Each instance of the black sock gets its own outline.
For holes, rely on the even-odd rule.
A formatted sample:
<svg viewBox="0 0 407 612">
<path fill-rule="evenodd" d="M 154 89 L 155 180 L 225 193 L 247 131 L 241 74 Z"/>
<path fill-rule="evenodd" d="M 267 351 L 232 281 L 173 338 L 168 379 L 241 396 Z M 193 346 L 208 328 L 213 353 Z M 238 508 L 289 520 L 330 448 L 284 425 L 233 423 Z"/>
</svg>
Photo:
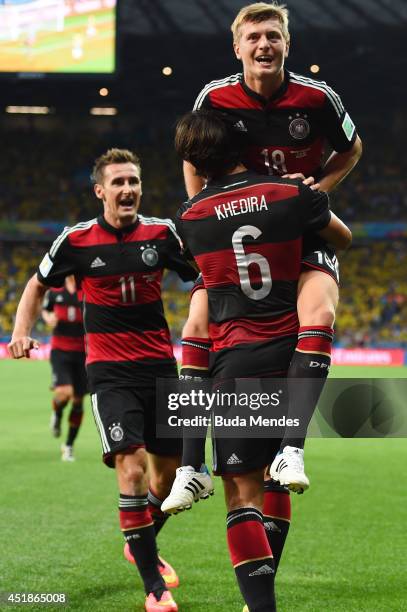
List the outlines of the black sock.
<svg viewBox="0 0 407 612">
<path fill-rule="evenodd" d="M 300 419 L 301 427 L 301 433 L 298 432 L 298 427 L 287 427 L 281 444 L 281 450 L 286 446 L 294 446 L 303 449 L 307 430 L 328 375 L 331 361 L 331 346 L 333 338 L 333 328 L 320 326 L 300 327 L 298 337 L 298 343 L 287 374 L 289 403 L 287 419 Z"/>
<path fill-rule="evenodd" d="M 161 505 L 163 501 L 156 497 L 153 492 L 149 489 L 147 498 L 148 500 L 148 507 L 150 511 L 154 523 L 155 535 L 157 536 L 170 516 L 170 515 L 161 511 Z"/>
<path fill-rule="evenodd" d="M 69 428 L 66 443 L 67 446 L 73 446 L 75 440 L 78 434 L 83 418 L 83 400 L 72 402 L 72 405 L 69 417 Z"/>
<path fill-rule="evenodd" d="M 205 462 L 205 452 L 206 436 L 207 428 L 205 427 L 202 433 L 203 437 L 197 438 L 184 437 L 183 442 L 183 449 L 182 460 L 181 462 L 183 466 L 192 466 L 197 473 Z"/>
<path fill-rule="evenodd" d="M 153 592 L 158 600 L 161 598 L 162 594 L 166 589 L 165 583 L 158 569 L 158 558 L 153 521 L 148 506 L 147 495 L 135 496 L 120 494 L 119 503 L 119 507 L 120 525 L 125 539 L 129 546 L 144 584 L 146 594 Z"/>
<path fill-rule="evenodd" d="M 227 537 L 229 552 L 241 593 L 251 612 L 275 612 L 274 579 L 275 572 L 272 552 L 263 525 L 263 514 L 253 507 L 245 507 L 229 512 L 227 516 Z"/>
<path fill-rule="evenodd" d="M 273 553 L 275 568 L 275 572 L 277 573 L 278 568 L 290 526 L 291 512 L 291 508 L 290 497 L 288 488 L 272 480 L 264 481 L 264 494 L 263 511 L 264 525 L 267 538 Z"/>
</svg>

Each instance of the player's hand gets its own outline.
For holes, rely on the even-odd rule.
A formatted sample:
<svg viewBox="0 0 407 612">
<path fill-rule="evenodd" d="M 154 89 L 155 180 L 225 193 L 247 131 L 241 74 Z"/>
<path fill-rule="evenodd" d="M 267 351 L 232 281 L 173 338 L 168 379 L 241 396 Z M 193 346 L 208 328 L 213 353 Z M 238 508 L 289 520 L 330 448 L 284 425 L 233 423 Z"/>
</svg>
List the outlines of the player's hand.
<svg viewBox="0 0 407 612">
<path fill-rule="evenodd" d="M 17 339 L 12 339 L 10 343 L 7 346 L 10 357 L 14 359 L 19 359 L 23 357 L 30 358 L 30 350 L 34 349 L 37 350 L 40 345 L 39 341 L 28 336 L 24 336 Z"/>
<path fill-rule="evenodd" d="M 308 186 L 313 190 L 318 190 L 320 186 L 320 184 L 319 183 L 315 183 L 315 181 L 314 177 L 309 177 L 305 178 L 305 176 L 301 173 L 294 173 L 292 174 L 286 174 L 282 176 L 282 178 L 297 179 L 301 179 L 303 183 L 304 184 Z"/>
</svg>

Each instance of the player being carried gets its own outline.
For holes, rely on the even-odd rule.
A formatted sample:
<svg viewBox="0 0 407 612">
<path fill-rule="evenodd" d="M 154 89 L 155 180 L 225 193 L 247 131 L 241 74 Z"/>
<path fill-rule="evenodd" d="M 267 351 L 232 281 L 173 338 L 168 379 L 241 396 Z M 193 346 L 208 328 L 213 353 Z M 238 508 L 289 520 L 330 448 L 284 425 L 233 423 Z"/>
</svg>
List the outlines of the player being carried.
<svg viewBox="0 0 407 612">
<path fill-rule="evenodd" d="M 201 271 L 209 299 L 210 332 L 213 354 L 211 374 L 220 383 L 237 379 L 282 377 L 287 371 L 297 344 L 298 322 L 296 303 L 297 287 L 301 271 L 302 235 L 311 230 L 338 248 L 346 248 L 351 242 L 351 231 L 329 210 L 327 194 L 312 190 L 299 180 L 263 176 L 248 170 L 240 161 L 243 153 L 242 134 L 215 111 L 200 110 L 186 114 L 177 125 L 176 148 L 182 158 L 192 163 L 199 174 L 208 180 L 206 188 L 182 206 L 177 213 L 176 226 L 189 260 L 192 256 Z M 278 543 L 274 529 L 266 530 L 262 515 L 267 502 L 263 487 L 264 469 L 273 461 L 282 440 L 274 438 L 221 438 L 213 427 L 214 472 L 222 476 L 227 508 L 227 536 L 230 555 L 240 589 L 249 610 L 275 610 L 274 591 L 274 578 L 283 543 L 283 533 Z M 280 487 L 280 507 L 287 506 L 288 491 Z M 253 262 L 257 263 L 255 272 L 249 273 L 248 269 Z"/>
<path fill-rule="evenodd" d="M 321 191 L 331 192 L 353 168 L 361 154 L 362 146 L 354 125 L 339 96 L 327 84 L 284 69 L 290 43 L 287 9 L 282 5 L 260 2 L 243 7 L 232 24 L 233 42 L 236 57 L 242 62 L 243 72 L 207 84 L 196 98 L 195 109 L 214 109 L 224 112 L 247 137 L 247 146 L 242 160 L 248 168 L 267 175 L 316 177 Z M 338 264 L 334 250 L 312 231 L 305 237 L 298 291 L 297 308 L 300 325 L 297 344 L 288 373 L 289 379 L 309 379 L 306 390 L 292 385 L 291 395 L 294 406 L 302 405 L 303 419 L 310 421 L 329 370 L 333 328 L 338 300 Z M 192 296 L 189 317 L 183 331 L 183 376 L 207 376 L 209 357 L 208 296 L 202 283 L 197 285 Z M 196 497 L 188 485 L 193 477 L 208 486 L 205 462 L 205 434 L 200 438 L 187 438 L 184 442 L 182 465 L 177 474 L 170 497 L 165 502 L 164 508 L 170 512 L 189 507 Z M 280 447 L 284 461 L 277 460 L 272 469 L 273 478 L 301 493 L 310 485 L 304 470 L 303 455 L 304 440 L 288 429 Z M 203 188 L 204 180 L 189 162 L 184 162 L 184 175 L 188 195 L 191 199 Z M 324 162 L 324 156 L 328 148 L 333 151 Z M 309 367 L 315 361 L 323 365 L 319 368 Z"/>
</svg>

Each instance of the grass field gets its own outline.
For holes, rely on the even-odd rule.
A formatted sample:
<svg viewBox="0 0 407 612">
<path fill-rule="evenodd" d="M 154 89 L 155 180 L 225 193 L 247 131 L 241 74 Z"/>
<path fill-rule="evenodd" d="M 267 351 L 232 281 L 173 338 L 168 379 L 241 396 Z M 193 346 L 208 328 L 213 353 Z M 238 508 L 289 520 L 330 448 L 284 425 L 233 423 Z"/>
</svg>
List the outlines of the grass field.
<svg viewBox="0 0 407 612">
<path fill-rule="evenodd" d="M 51 437 L 48 428 L 50 408 L 49 369 L 47 362 L 24 362 L 0 361 L 0 380 L 2 392 L 0 413 L 1 533 L 0 591 L 68 593 L 69 610 L 119 612 L 141 611 L 143 607 L 142 587 L 133 567 L 122 558 L 123 543 L 118 524 L 115 474 L 100 463 L 100 445 L 88 403 L 85 422 L 77 446 L 77 461 L 73 464 L 61 463 L 59 453 L 59 442 Z M 394 612 L 407 610 L 405 503 L 407 444 L 403 439 L 379 440 L 313 439 L 306 445 L 307 468 L 313 484 L 305 495 L 293 497 L 293 523 L 276 584 L 279 612 Z M 229 563 L 225 540 L 224 506 L 220 483 L 217 478 L 217 493 L 212 500 L 198 504 L 192 511 L 170 519 L 159 538 L 161 551 L 177 568 L 182 583 L 175 597 L 181 611 L 200 612 L 206 611 L 241 612 L 242 602 Z M 358 368 L 351 371 L 357 377 L 380 375 L 405 376 L 405 369 L 372 370 Z M 348 371 L 337 368 L 336 374 L 350 376 Z M 41 606 L 31 605 L 24 608 L 41 611 Z M 14 608 L 0 603 L 1 611 Z M 47 610 L 59 610 L 58 606 L 47 606 Z"/>
</svg>

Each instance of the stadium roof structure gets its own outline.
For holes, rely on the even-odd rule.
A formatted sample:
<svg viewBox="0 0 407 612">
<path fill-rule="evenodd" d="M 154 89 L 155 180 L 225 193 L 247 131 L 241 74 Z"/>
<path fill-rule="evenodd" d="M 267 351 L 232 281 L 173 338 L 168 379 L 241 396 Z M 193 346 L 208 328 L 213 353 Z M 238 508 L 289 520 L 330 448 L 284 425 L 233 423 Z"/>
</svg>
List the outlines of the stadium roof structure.
<svg viewBox="0 0 407 612">
<path fill-rule="evenodd" d="M 230 25 L 238 11 L 250 1 L 238 0 L 122 0 L 121 25 L 123 31 L 141 36 L 161 34 L 217 34 L 230 30 Z M 352 29 L 366 29 L 379 26 L 396 27 L 407 25 L 407 3 L 402 0 L 287 0 L 285 2 L 290 13 L 290 27 L 293 31 L 321 29 L 334 31 Z"/>
</svg>

